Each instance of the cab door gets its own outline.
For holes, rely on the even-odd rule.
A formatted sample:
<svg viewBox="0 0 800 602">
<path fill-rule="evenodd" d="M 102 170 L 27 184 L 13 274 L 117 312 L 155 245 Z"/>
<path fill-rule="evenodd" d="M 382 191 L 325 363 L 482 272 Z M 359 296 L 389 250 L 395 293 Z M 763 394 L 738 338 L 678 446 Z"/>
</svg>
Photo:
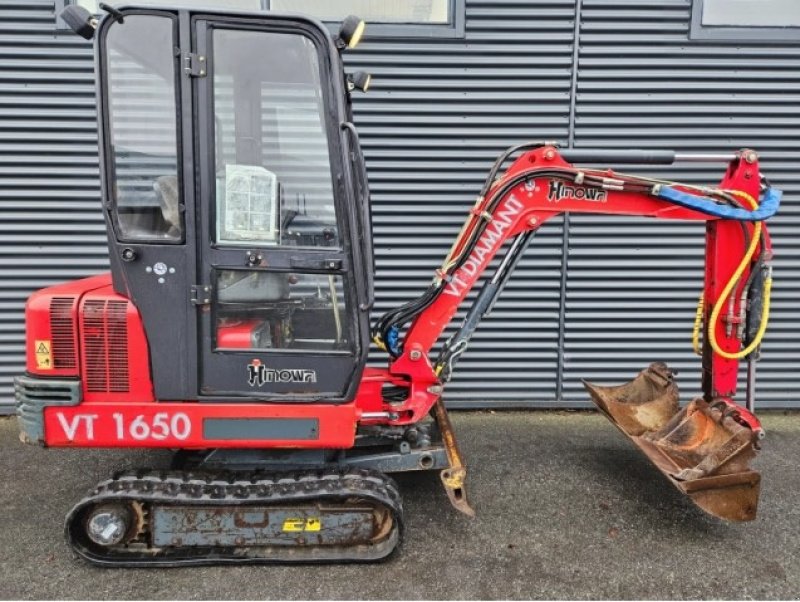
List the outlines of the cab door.
<svg viewBox="0 0 800 602">
<path fill-rule="evenodd" d="M 198 279 L 194 297 L 199 310 L 199 388 L 204 396 L 296 401 L 313 400 L 345 401 L 353 397 L 366 355 L 367 310 L 359 307 L 351 243 L 356 223 L 351 177 L 345 158 L 340 122 L 344 120 L 344 95 L 338 59 L 326 33 L 311 21 L 265 16 L 242 18 L 204 16 L 193 19 L 196 52 L 189 58 L 194 75 L 200 175 L 198 186 Z"/>
</svg>

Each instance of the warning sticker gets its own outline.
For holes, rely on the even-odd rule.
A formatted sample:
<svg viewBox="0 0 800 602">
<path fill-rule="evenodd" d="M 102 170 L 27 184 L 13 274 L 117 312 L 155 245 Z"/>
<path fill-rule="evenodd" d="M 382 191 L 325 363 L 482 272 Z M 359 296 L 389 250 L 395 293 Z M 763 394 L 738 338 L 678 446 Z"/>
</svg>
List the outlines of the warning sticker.
<svg viewBox="0 0 800 602">
<path fill-rule="evenodd" d="M 34 342 L 35 350 L 36 364 L 38 369 L 45 370 L 49 370 L 53 368 L 51 348 L 51 340 L 37 340 Z"/>
<path fill-rule="evenodd" d="M 282 530 L 285 532 L 316 532 L 321 530 L 321 519 L 317 518 L 287 518 L 283 524 Z"/>
</svg>

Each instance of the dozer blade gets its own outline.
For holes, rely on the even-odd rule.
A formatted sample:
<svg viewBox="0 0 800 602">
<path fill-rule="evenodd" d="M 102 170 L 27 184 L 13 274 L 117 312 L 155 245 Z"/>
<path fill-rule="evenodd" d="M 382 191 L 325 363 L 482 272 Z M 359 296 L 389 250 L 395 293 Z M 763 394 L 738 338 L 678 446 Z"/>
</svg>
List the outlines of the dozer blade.
<svg viewBox="0 0 800 602">
<path fill-rule="evenodd" d="M 599 386 L 584 381 L 584 386 L 601 412 L 640 449 L 674 486 L 708 514 L 730 521 L 747 521 L 755 518 L 759 496 L 760 474 L 750 469 L 749 464 L 756 454 L 756 434 L 725 411 L 725 404 L 713 405 L 698 397 L 681 410 L 678 403 L 679 395 L 672 372 L 661 362 L 652 364 L 628 383 L 620 386 Z"/>
</svg>

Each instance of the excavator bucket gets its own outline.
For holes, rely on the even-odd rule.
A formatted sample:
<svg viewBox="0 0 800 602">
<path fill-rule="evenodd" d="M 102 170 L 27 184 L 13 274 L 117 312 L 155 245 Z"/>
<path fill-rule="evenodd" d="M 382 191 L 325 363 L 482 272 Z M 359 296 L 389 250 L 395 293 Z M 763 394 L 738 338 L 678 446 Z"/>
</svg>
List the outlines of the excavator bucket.
<svg viewBox="0 0 800 602">
<path fill-rule="evenodd" d="M 755 518 L 759 494 L 760 474 L 750 469 L 749 464 L 757 452 L 755 435 L 721 407 L 713 405 L 698 397 L 681 410 L 678 402 L 679 394 L 672 373 L 664 363 L 653 363 L 628 383 L 620 386 L 599 386 L 584 381 L 584 386 L 601 412 L 639 448 L 679 491 L 686 495 L 700 508 L 711 515 L 730 521 L 747 521 Z"/>
</svg>

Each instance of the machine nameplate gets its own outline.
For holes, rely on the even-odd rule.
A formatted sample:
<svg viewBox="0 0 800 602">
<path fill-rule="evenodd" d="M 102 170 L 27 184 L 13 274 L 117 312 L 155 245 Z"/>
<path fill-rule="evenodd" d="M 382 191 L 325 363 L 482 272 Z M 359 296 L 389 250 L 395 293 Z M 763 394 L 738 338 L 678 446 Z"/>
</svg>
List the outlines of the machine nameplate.
<svg viewBox="0 0 800 602">
<path fill-rule="evenodd" d="M 205 418 L 203 422 L 203 435 L 205 439 L 216 440 L 315 440 L 319 438 L 319 420 L 315 418 L 251 418 L 247 419 L 235 418 Z"/>
</svg>

